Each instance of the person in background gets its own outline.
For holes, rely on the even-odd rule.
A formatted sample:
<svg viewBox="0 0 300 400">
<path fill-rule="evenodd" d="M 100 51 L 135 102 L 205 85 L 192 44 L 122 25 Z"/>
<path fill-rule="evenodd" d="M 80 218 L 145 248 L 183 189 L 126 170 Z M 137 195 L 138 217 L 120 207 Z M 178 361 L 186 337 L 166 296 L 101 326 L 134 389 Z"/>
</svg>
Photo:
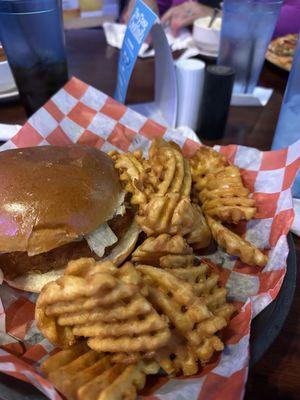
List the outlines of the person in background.
<svg viewBox="0 0 300 400">
<path fill-rule="evenodd" d="M 220 8 L 221 1 L 215 0 L 202 0 L 199 2 L 195 1 L 183 0 L 144 0 L 145 3 L 155 12 L 160 15 L 162 24 L 170 26 L 172 33 L 176 36 L 181 28 L 187 26 L 192 25 L 197 18 L 214 14 L 218 8 Z M 274 33 L 274 38 L 291 33 L 298 33 L 300 30 L 300 0 L 285 0 L 283 4 L 279 18 Z M 136 0 L 129 0 L 128 6 L 123 16 L 124 22 L 127 23 Z"/>
<path fill-rule="evenodd" d="M 200 17 L 212 15 L 216 14 L 216 9 L 219 8 L 221 1 L 215 0 L 201 0 L 201 2 L 181 0 L 143 0 L 154 12 L 161 16 L 161 23 L 166 26 L 170 26 L 172 33 L 176 36 L 181 28 L 194 24 L 193 21 Z M 127 8 L 123 15 L 123 21 L 127 23 L 135 4 L 135 0 L 129 0 Z"/>
<path fill-rule="evenodd" d="M 282 6 L 280 14 L 277 23 L 274 34 L 274 38 L 285 35 L 300 32 L 300 0 L 285 0 Z"/>
</svg>

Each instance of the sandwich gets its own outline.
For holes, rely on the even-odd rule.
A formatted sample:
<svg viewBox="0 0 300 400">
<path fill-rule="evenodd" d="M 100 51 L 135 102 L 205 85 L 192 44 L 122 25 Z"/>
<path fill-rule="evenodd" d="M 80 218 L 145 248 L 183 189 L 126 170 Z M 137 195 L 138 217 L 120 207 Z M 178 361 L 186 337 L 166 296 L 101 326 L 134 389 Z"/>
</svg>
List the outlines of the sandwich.
<svg viewBox="0 0 300 400">
<path fill-rule="evenodd" d="M 47 146 L 7 150 L 0 153 L 0 266 L 4 279 L 9 285 L 26 291 L 39 292 L 46 283 L 61 276 L 69 261 L 85 257 L 92 257 L 97 260 L 110 259 L 118 267 L 134 249 L 140 231 L 134 220 L 134 212 L 126 202 L 125 195 L 121 187 L 117 172 L 110 157 L 96 148 L 78 145 L 70 145 L 65 147 Z"/>
</svg>

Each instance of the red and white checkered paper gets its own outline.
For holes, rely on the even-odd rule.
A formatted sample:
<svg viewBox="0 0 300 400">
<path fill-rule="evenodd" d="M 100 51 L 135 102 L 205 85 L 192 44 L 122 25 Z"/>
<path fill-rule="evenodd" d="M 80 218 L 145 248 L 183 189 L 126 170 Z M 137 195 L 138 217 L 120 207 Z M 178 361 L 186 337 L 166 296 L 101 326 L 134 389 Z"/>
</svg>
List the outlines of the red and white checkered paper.
<svg viewBox="0 0 300 400">
<path fill-rule="evenodd" d="M 254 194 L 258 207 L 257 217 L 242 227 L 245 238 L 266 251 L 269 255 L 269 263 L 263 268 L 251 267 L 219 250 L 209 258 L 221 266 L 221 279 L 228 287 L 230 297 L 240 303 L 240 311 L 224 332 L 225 348 L 197 377 L 170 379 L 163 377 L 151 377 L 142 397 L 146 399 L 227 400 L 242 399 L 248 370 L 250 325 L 251 319 L 269 304 L 278 294 L 286 271 L 286 261 L 288 253 L 287 235 L 294 217 L 294 213 L 290 188 L 300 164 L 300 141 L 286 149 L 272 152 L 261 152 L 256 149 L 233 145 L 215 148 L 228 157 L 229 161 L 242 169 L 244 181 Z M 49 102 L 30 118 L 16 136 L 2 146 L 1 150 L 12 148 L 45 145 L 67 145 L 74 142 L 94 146 L 104 151 L 115 149 L 122 151 L 131 151 L 141 147 L 147 152 L 151 138 L 158 137 L 175 140 L 182 148 L 185 155 L 191 155 L 199 145 L 195 140 L 196 136 L 190 132 L 181 132 L 168 129 L 140 115 L 101 92 L 73 77 Z M 35 295 L 13 289 L 4 284 L 0 288 L 0 331 L 0 370 L 8 374 L 33 384 L 51 399 L 62 399 L 51 384 L 44 379 L 38 369 L 39 363 L 55 350 L 37 331 L 34 320 L 34 309 Z"/>
</svg>

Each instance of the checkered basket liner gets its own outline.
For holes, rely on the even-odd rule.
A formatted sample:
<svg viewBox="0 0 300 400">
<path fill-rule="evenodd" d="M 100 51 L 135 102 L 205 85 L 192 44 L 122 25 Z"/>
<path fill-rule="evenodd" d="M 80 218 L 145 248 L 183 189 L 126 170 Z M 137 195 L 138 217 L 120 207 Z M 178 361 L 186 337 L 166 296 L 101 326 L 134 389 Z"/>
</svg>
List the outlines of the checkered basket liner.
<svg viewBox="0 0 300 400">
<path fill-rule="evenodd" d="M 214 147 L 226 156 L 229 161 L 241 168 L 244 181 L 253 193 L 258 208 L 257 217 L 244 226 L 244 237 L 269 254 L 269 263 L 263 268 L 249 266 L 218 249 L 214 254 L 210 255 L 210 259 L 221 266 L 221 280 L 229 288 L 229 296 L 240 305 L 240 311 L 223 333 L 226 344 L 224 351 L 209 364 L 198 376 L 187 378 L 168 379 L 164 377 L 151 378 L 142 395 L 144 399 L 229 400 L 242 399 L 248 372 L 250 327 L 251 319 L 267 306 L 278 295 L 286 270 L 286 263 L 288 252 L 287 236 L 294 217 L 294 212 L 290 188 L 300 165 L 300 140 L 288 148 L 277 151 L 261 152 L 255 149 L 236 145 Z M 69 82 L 40 109 L 36 112 L 13 138 L 2 146 L 0 150 L 43 145 L 67 145 L 75 142 L 96 147 L 106 152 L 113 149 L 120 151 L 131 151 L 141 147 L 146 153 L 152 138 L 159 137 L 178 143 L 186 156 L 191 155 L 200 145 L 195 134 L 190 131 L 179 131 L 168 129 L 120 104 L 100 91 L 73 77 Z M 34 323 L 34 313 L 35 295 L 13 289 L 4 284 L 0 288 L 0 371 L 32 384 L 38 388 L 51 399 L 57 400 L 62 398 L 54 388 L 40 373 L 39 364 L 55 350 L 39 333 Z"/>
</svg>

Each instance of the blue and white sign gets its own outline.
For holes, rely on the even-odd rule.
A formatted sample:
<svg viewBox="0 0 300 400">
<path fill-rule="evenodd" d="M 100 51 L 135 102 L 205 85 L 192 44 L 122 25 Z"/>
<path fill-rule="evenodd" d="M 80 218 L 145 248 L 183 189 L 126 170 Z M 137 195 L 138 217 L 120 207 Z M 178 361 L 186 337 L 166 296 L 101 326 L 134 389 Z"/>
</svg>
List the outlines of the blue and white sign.
<svg viewBox="0 0 300 400">
<path fill-rule="evenodd" d="M 114 97 L 117 101 L 124 103 L 130 78 L 140 49 L 143 43 L 154 24 L 158 19 L 157 15 L 147 6 L 140 0 L 137 0 L 129 21 L 128 22 L 126 31 L 119 59 L 117 84 Z"/>
</svg>

